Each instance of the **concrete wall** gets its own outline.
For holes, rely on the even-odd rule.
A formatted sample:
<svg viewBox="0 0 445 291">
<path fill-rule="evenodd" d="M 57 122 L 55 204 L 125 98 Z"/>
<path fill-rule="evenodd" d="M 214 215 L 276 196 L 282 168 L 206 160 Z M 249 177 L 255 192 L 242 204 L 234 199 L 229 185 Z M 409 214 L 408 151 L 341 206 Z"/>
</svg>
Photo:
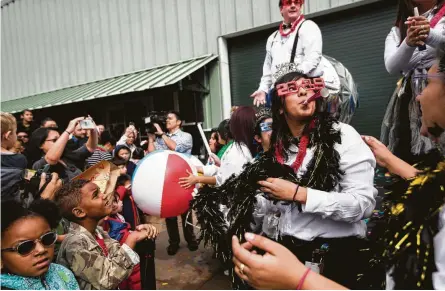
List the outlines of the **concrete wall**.
<svg viewBox="0 0 445 291">
<path fill-rule="evenodd" d="M 1 100 L 5 101 L 102 79 L 195 57 L 210 53 L 218 54 L 217 36 L 229 34 L 276 22 L 280 20 L 277 0 L 14 0 L 2 1 L 1 22 L 1 60 L 2 78 Z M 306 0 L 305 13 L 313 13 L 363 0 Z"/>
</svg>

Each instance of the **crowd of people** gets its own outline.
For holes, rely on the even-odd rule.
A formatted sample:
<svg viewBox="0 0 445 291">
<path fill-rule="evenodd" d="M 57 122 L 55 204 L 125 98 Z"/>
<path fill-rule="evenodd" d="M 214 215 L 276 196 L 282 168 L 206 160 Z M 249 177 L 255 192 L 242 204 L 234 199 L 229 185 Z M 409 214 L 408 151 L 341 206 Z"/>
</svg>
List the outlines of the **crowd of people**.
<svg viewBox="0 0 445 291">
<path fill-rule="evenodd" d="M 58 128 L 56 122 L 50 118 L 45 118 L 39 127 L 34 125 L 32 112 L 27 110 L 22 113 L 19 123 L 11 114 L 1 112 L 2 142 L 1 146 L 2 212 L 2 289 L 121 289 L 155 289 L 154 257 L 155 241 L 158 231 L 156 227 L 145 221 L 144 215 L 137 208 L 131 198 L 130 175 L 138 161 L 136 153 L 131 157 L 131 150 L 144 154 L 144 150 L 134 145 L 134 132 L 125 132 L 118 145 L 116 139 L 100 125 L 96 126 L 90 117 L 74 118 L 63 131 Z M 108 161 L 119 168 L 120 175 L 117 179 L 114 193 L 102 193 L 96 184 L 87 180 L 75 180 L 83 171 L 103 161 Z M 93 127 L 84 128 L 84 120 L 92 121 Z M 21 149 L 16 151 L 15 143 L 21 142 Z"/>
<path fill-rule="evenodd" d="M 200 187 L 190 204 L 190 209 L 181 215 L 184 237 L 191 253 L 199 249 L 194 224 L 200 225 L 200 238 L 213 247 L 225 270 L 234 276 L 234 288 L 281 289 L 343 289 L 347 288 L 444 289 L 445 283 L 445 158 L 443 153 L 445 134 L 445 1 L 400 0 L 397 22 L 387 37 L 384 56 L 387 72 L 403 74 L 389 103 L 382 126 L 381 142 L 373 137 L 361 135 L 351 126 L 338 120 L 343 113 L 338 105 L 342 85 L 330 61 L 322 55 L 322 35 L 316 23 L 305 19 L 301 11 L 304 0 L 278 0 L 283 22 L 267 41 L 265 61 L 260 86 L 252 95 L 254 106 L 234 107 L 231 116 L 210 132 L 208 143 L 211 152 L 196 172 L 184 174 L 178 183 L 184 188 Z M 142 141 L 140 131 L 130 124 L 120 137 L 116 137 L 103 125 L 96 125 L 90 116 L 74 118 L 65 129 L 50 117 L 44 118 L 37 126 L 31 110 L 24 110 L 17 119 L 9 113 L 1 112 L 1 259 L 1 289 L 53 290 L 96 289 L 156 289 L 154 268 L 155 244 L 159 231 L 137 206 L 132 195 L 131 180 L 138 164 L 147 155 L 159 149 L 192 155 L 193 136 L 182 130 L 183 119 L 178 111 L 167 112 L 165 124 L 154 124 L 155 132 L 147 132 L 147 138 Z M 103 161 L 115 166 L 119 173 L 111 193 L 104 193 L 96 183 L 77 177 Z M 382 206 L 383 216 L 379 216 L 370 235 L 367 223 L 375 211 L 377 193 L 374 182 L 376 166 L 386 168 L 394 180 Z M 165 220 L 169 239 L 167 255 L 175 256 L 181 246 L 177 216 Z M 414 15 L 414 7 L 418 7 L 421 16 Z"/>
<path fill-rule="evenodd" d="M 233 263 L 235 288 L 281 289 L 337 289 L 348 288 L 443 289 L 445 285 L 444 220 L 445 184 L 443 119 L 445 90 L 445 1 L 400 1 L 396 24 L 387 37 L 384 57 L 387 70 L 390 74 L 402 73 L 402 78 L 389 102 L 382 126 L 382 142 L 372 137 L 359 135 L 353 127 L 338 121 L 347 119 L 338 104 L 351 102 L 342 92 L 343 80 L 336 80 L 329 59 L 322 56 L 322 39 L 320 30 L 314 22 L 305 19 L 301 12 L 304 0 L 283 0 L 278 3 L 284 20 L 278 31 L 271 34 L 266 45 L 266 54 L 260 86 L 251 96 L 255 105 L 271 107 L 271 127 L 263 120 L 260 129 L 269 128 L 271 135 L 266 138 L 257 134 L 254 140 L 267 143 L 259 155 L 252 151 L 244 153 L 243 148 L 249 148 L 249 143 L 244 141 L 239 150 L 248 161 L 239 158 L 244 165 L 242 170 L 233 172 L 220 184 L 217 178 L 190 177 L 183 181 L 186 187 L 196 182 L 219 186 L 215 188 L 203 187 L 191 203 L 196 212 L 204 241 L 214 247 L 220 259 L 226 263 Z M 386 168 L 393 183 L 375 217 L 377 192 L 374 186 L 374 175 L 377 165 Z M 372 231 L 367 227 L 374 223 Z M 219 174 L 224 173 L 221 166 Z"/>
</svg>

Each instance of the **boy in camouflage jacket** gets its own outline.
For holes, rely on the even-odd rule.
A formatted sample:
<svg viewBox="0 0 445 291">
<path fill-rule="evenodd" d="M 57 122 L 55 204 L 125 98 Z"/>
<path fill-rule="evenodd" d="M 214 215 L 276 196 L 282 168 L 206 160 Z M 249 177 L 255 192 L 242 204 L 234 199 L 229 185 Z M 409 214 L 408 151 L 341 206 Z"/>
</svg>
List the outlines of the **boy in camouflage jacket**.
<svg viewBox="0 0 445 291">
<path fill-rule="evenodd" d="M 110 238 L 106 232 L 98 225 L 101 220 L 111 213 L 111 199 L 102 194 L 96 184 L 83 180 L 77 180 L 64 185 L 60 191 L 56 194 L 55 201 L 58 205 L 64 217 L 71 222 L 69 231 L 61 246 L 56 262 L 72 270 L 82 290 L 117 289 L 118 285 L 130 275 L 135 265 L 139 263 L 139 257 L 133 250 L 138 242 L 152 237 L 156 233 L 151 225 L 139 225 L 136 230 L 130 234 L 122 246 L 116 241 Z"/>
</svg>

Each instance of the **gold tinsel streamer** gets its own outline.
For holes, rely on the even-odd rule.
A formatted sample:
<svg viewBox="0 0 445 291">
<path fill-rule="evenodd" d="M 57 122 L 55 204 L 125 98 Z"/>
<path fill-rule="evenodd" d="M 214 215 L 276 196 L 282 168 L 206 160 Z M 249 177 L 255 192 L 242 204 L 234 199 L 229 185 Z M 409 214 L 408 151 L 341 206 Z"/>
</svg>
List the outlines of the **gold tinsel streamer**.
<svg viewBox="0 0 445 291">
<path fill-rule="evenodd" d="M 441 156 L 441 161 L 432 166 L 423 167 L 419 166 L 415 168 L 423 170 L 417 176 L 407 180 L 408 185 L 402 186 L 403 181 L 396 185 L 393 190 L 385 193 L 386 198 L 383 204 L 386 218 L 382 224 L 382 228 L 383 232 L 380 236 L 380 243 L 384 248 L 382 251 L 382 256 L 377 256 L 370 260 L 371 266 L 382 262 L 386 263 L 388 268 L 404 262 L 401 258 L 403 258 L 410 253 L 410 248 L 419 262 L 418 269 L 411 269 L 409 274 L 404 273 L 409 278 L 414 279 L 412 288 L 421 288 L 423 289 L 431 284 L 431 269 L 434 251 L 431 241 L 437 231 L 433 223 L 437 223 L 438 219 L 438 215 L 444 207 L 445 189 L 444 180 L 445 162 Z M 423 195 L 434 195 L 427 198 L 432 201 L 422 205 L 417 205 L 415 201 L 422 200 Z M 399 269 L 398 277 L 400 281 L 395 285 L 406 286 L 403 280 L 403 269 Z M 422 207 L 422 216 L 413 216 L 412 212 L 417 210 L 417 206 Z M 361 276 L 361 278 L 366 277 L 366 273 Z M 410 220 L 405 221 L 408 217 Z"/>
</svg>

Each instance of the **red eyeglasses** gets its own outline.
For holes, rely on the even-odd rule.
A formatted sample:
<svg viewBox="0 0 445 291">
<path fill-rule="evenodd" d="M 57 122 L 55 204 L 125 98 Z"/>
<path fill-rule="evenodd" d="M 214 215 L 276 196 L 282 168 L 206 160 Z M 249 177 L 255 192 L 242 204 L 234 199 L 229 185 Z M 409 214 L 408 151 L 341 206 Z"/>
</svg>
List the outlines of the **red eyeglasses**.
<svg viewBox="0 0 445 291">
<path fill-rule="evenodd" d="M 304 4 L 304 0 L 281 0 L 282 7 L 283 6 L 291 6 L 292 4 L 297 5 L 302 5 Z"/>
<path fill-rule="evenodd" d="M 322 78 L 304 79 L 302 78 L 298 80 L 280 84 L 276 86 L 277 96 L 284 97 L 288 95 L 298 93 L 301 88 L 307 91 L 313 91 L 314 93 L 310 98 L 302 102 L 306 104 L 318 98 L 323 97 L 328 97 L 329 93 L 325 86 L 324 79 Z"/>
</svg>

